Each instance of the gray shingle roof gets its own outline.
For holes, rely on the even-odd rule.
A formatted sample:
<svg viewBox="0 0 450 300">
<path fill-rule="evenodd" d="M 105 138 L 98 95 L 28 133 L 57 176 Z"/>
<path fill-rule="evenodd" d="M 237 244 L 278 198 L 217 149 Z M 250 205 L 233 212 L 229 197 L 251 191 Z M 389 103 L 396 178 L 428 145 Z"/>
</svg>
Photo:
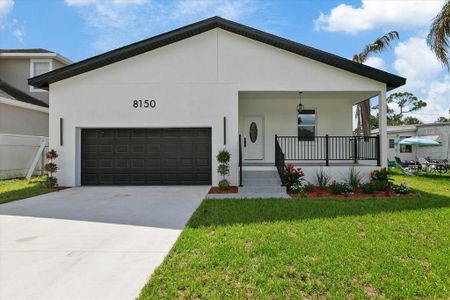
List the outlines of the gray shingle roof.
<svg viewBox="0 0 450 300">
<path fill-rule="evenodd" d="M 314 48 L 271 34 L 228 20 L 218 17 L 213 17 L 196 23 L 144 40 L 99 55 L 29 79 L 29 84 L 39 88 L 48 88 L 49 84 L 74 76 L 129 58 L 170 44 L 216 28 L 220 28 L 236 34 L 309 58 L 377 81 L 386 83 L 388 90 L 404 85 L 407 82 L 405 78 L 362 64 L 354 62 L 348 59 Z"/>
<path fill-rule="evenodd" d="M 46 103 L 38 99 L 33 97 L 22 91 L 18 89 L 4 81 L 0 79 L 0 91 L 2 96 L 9 96 L 7 95 L 11 96 L 6 98 L 8 98 L 30 104 L 37 105 L 43 107 L 50 107 Z"/>
</svg>

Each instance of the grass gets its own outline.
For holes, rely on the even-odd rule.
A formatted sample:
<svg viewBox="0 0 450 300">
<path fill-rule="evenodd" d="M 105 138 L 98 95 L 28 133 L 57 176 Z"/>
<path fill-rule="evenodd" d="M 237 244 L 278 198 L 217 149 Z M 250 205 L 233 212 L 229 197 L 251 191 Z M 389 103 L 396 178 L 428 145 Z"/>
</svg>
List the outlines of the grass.
<svg viewBox="0 0 450 300">
<path fill-rule="evenodd" d="M 45 177 L 35 177 L 31 179 L 18 179 L 4 180 L 0 180 L 0 204 L 23 199 L 34 196 L 54 191 L 54 189 L 48 188 L 43 184 Z"/>
<path fill-rule="evenodd" d="M 140 299 L 230 299 L 259 298 L 263 299 L 326 298 L 336 299 L 351 298 L 450 298 L 450 177 L 406 177 L 396 174 L 393 179 L 397 183 L 404 182 L 415 189 L 415 197 L 406 198 L 344 199 L 305 199 L 293 200 L 271 199 L 249 200 L 204 200 L 192 217 L 173 248 L 141 292 Z"/>
</svg>

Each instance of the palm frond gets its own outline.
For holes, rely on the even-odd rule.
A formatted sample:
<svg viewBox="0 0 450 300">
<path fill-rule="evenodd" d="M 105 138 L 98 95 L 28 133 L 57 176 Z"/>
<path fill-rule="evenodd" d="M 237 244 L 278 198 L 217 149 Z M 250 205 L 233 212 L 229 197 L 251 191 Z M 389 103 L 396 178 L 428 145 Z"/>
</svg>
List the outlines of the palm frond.
<svg viewBox="0 0 450 300">
<path fill-rule="evenodd" d="M 450 1 L 447 0 L 443 6 L 439 14 L 434 18 L 432 23 L 430 27 L 430 31 L 427 37 L 427 43 L 431 49 L 435 54 L 439 61 L 449 69 L 450 69 L 449 61 L 448 57 L 449 51 L 450 25 Z"/>
<path fill-rule="evenodd" d="M 386 49 L 386 48 L 390 47 L 391 42 L 396 39 L 400 39 L 399 34 L 397 31 L 392 31 L 376 39 L 373 43 L 366 45 L 362 52 L 353 56 L 353 61 L 361 63 L 363 63 L 366 61 L 370 54 L 375 53 L 379 53 Z"/>
</svg>

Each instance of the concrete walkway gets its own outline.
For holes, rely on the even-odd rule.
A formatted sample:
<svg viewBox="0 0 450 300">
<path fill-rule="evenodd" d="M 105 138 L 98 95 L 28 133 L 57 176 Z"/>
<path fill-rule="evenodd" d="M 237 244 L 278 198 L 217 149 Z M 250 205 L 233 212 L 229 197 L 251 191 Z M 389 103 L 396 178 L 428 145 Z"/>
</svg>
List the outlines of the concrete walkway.
<svg viewBox="0 0 450 300">
<path fill-rule="evenodd" d="M 84 187 L 71 189 L 0 205 L 0 299 L 132 299 L 136 297 L 154 270 L 162 261 L 178 237 L 183 227 L 208 191 L 209 187 Z"/>
</svg>

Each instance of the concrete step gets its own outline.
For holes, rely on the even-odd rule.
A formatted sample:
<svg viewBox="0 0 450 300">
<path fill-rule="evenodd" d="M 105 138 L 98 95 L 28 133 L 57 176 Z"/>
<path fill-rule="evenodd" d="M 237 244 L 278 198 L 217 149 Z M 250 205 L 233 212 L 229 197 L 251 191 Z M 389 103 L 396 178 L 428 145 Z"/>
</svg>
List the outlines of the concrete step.
<svg viewBox="0 0 450 300">
<path fill-rule="evenodd" d="M 272 187 L 281 186 L 281 181 L 277 172 L 272 170 L 270 171 L 244 171 L 243 174 L 243 185 L 246 186 L 257 186 L 259 187 L 264 186 L 268 186 Z"/>
<path fill-rule="evenodd" d="M 258 193 L 256 194 L 263 193 L 285 193 L 286 191 L 286 187 L 280 185 L 278 186 L 246 186 L 244 185 L 243 187 L 239 187 L 239 192 L 242 193 Z"/>
</svg>

